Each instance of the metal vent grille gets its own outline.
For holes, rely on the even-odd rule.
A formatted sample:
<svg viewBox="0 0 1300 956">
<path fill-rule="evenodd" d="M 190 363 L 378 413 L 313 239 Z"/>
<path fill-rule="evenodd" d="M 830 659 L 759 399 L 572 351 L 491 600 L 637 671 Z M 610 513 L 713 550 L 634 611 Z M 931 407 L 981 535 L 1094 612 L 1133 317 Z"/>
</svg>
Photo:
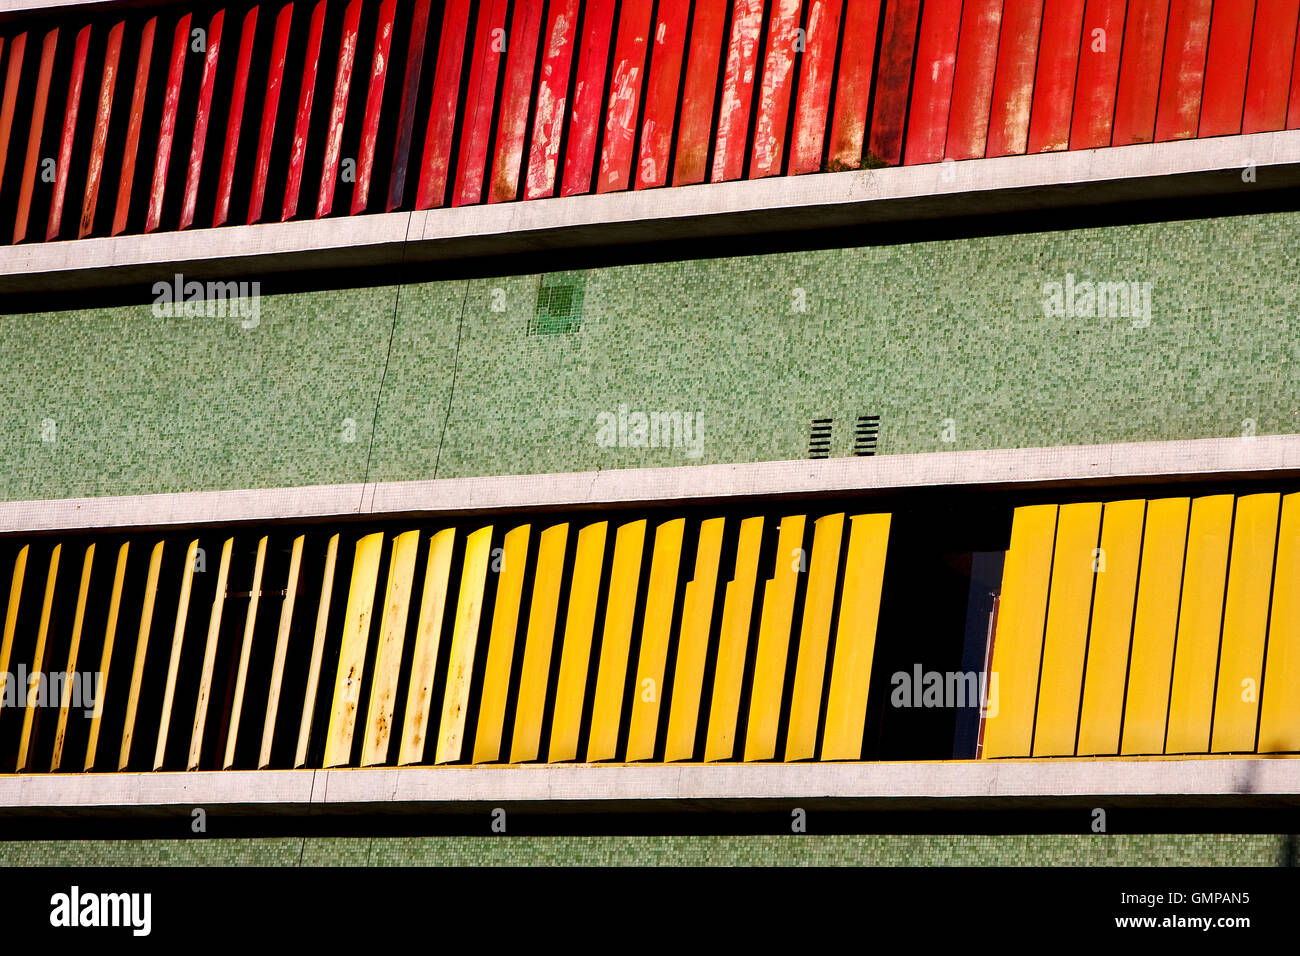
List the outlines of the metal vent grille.
<svg viewBox="0 0 1300 956">
<path fill-rule="evenodd" d="M 880 417 L 876 415 L 859 415 L 856 421 L 854 439 L 854 455 L 859 457 L 872 456 L 876 455 L 879 431 Z"/>
<path fill-rule="evenodd" d="M 808 459 L 826 459 L 830 457 L 830 446 L 833 422 L 832 418 L 812 419 L 810 431 L 808 454 Z"/>
</svg>

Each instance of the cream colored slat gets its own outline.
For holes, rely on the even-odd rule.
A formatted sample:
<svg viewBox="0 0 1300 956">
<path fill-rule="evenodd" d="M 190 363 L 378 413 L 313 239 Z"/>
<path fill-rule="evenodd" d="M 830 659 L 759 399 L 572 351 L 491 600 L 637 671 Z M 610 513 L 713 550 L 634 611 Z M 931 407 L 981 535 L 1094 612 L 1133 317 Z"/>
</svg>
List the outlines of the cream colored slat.
<svg viewBox="0 0 1300 956">
<path fill-rule="evenodd" d="M 435 759 L 436 763 L 452 762 L 460 759 L 485 586 L 491 547 L 492 525 L 471 532 L 467 538 L 456 614 L 449 656 L 448 667 Z"/>
<path fill-rule="evenodd" d="M 164 761 L 175 690 L 187 619 L 194 570 L 199 544 L 198 539 L 193 539 L 187 549 L 182 574 L 173 635 L 154 759 L 153 770 L 162 769 Z"/>
<path fill-rule="evenodd" d="M 288 645 L 297 594 L 305 536 L 300 534 L 293 542 L 284 599 L 282 604 L 264 722 L 258 765 L 259 769 L 269 767 Z"/>
<path fill-rule="evenodd" d="M 302 768 L 306 762 L 317 696 L 329 615 L 332 600 L 333 584 L 336 566 L 339 536 L 336 532 L 328 542 L 314 634 L 294 763 L 295 768 Z"/>
<path fill-rule="evenodd" d="M 242 707 L 261 591 L 268 538 L 264 535 L 259 541 L 256 554 L 253 577 L 236 675 L 236 681 L 223 761 L 223 769 L 230 769 L 234 763 L 242 712 Z"/>
<path fill-rule="evenodd" d="M 406 765 L 422 762 L 428 734 L 434 681 L 445 612 L 447 593 L 456 529 L 448 528 L 435 533 L 430 542 L 410 678 L 399 755 L 399 764 Z"/>
<path fill-rule="evenodd" d="M 199 766 L 209 704 L 210 700 L 214 666 L 228 581 L 234 538 L 228 538 L 223 545 L 214 597 L 210 613 L 198 693 L 187 761 L 187 770 L 195 770 Z"/>
<path fill-rule="evenodd" d="M 366 536 L 357 542 L 348 600 L 346 608 L 330 718 L 327 731 L 324 761 L 325 768 L 344 766 L 350 763 L 354 731 L 377 584 L 384 537 L 378 532 Z"/>
<path fill-rule="evenodd" d="M 418 555 L 420 533 L 415 530 L 396 535 L 393 541 L 378 644 L 374 664 L 373 680 L 362 747 L 361 766 L 370 766 L 387 762 L 391 724 L 395 703 L 409 608 L 414 580 L 415 566 Z"/>
</svg>

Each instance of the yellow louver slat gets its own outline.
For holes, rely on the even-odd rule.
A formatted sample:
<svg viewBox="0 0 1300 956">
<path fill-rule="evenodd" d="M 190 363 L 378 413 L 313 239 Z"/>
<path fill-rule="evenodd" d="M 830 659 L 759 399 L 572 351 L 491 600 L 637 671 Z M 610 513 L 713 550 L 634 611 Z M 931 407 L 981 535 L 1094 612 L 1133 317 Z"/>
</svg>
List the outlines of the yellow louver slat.
<svg viewBox="0 0 1300 956">
<path fill-rule="evenodd" d="M 395 707 L 398 681 L 420 540 L 419 531 L 408 531 L 395 537 L 393 541 L 378 644 L 374 663 L 373 680 L 362 747 L 361 766 L 369 766 L 387 762 L 392 718 Z"/>
<path fill-rule="evenodd" d="M 234 694 L 222 768 L 230 769 L 234 764 L 242 713 L 242 708 L 261 592 L 268 538 L 264 535 L 259 541 L 255 560 L 253 577 L 239 657 Z"/>
<path fill-rule="evenodd" d="M 615 758 L 624 700 L 624 693 L 647 521 L 641 520 L 622 525 L 617 531 L 599 658 L 587 755 L 588 763 Z"/>
<path fill-rule="evenodd" d="M 188 546 L 182 573 L 171 647 L 153 766 L 156 771 L 163 766 L 177 678 L 187 619 L 193 572 L 200 542 L 195 538 Z"/>
<path fill-rule="evenodd" d="M 291 551 L 289 570 L 281 612 L 274 655 L 258 764 L 259 769 L 267 767 L 270 762 L 288 644 L 297 594 L 305 536 L 300 535 L 295 538 Z"/>
<path fill-rule="evenodd" d="M 1300 493 L 1285 496 L 1282 500 L 1267 648 L 1266 667 L 1261 698 L 1258 750 L 1262 753 L 1300 751 Z"/>
<path fill-rule="evenodd" d="M 1230 494 L 1194 499 L 1192 504 L 1172 682 L 1170 688 L 1169 725 L 1165 745 L 1165 753 L 1203 753 L 1209 749 L 1215 674 L 1220 642 L 1224 593 L 1234 501 Z"/>
<path fill-rule="evenodd" d="M 324 767 L 344 766 L 349 763 L 369 635 L 384 536 L 377 532 L 364 537 L 357 542 L 349 594 L 344 619 L 334 691 L 325 747 Z"/>
<path fill-rule="evenodd" d="M 60 703 L 59 715 L 51 761 L 51 772 L 59 770 L 61 766 L 72 694 L 72 682 L 77 674 L 79 652 L 95 550 L 95 545 L 90 543 L 85 550 L 72 631 L 70 641 Z"/>
<path fill-rule="evenodd" d="M 1015 509 L 1010 545 L 1004 565 L 1001 597 L 994 640 L 990 685 L 996 678 L 999 694 L 996 713 L 990 712 L 985 724 L 983 754 L 986 758 L 1030 755 L 1037 689 L 1058 510 L 1056 505 L 1036 505 Z"/>
<path fill-rule="evenodd" d="M 1074 755 L 1093 587 L 1098 574 L 1095 570 L 1102 508 L 1098 502 L 1061 505 L 1059 510 L 1041 666 L 1033 748 L 1033 756 Z"/>
<path fill-rule="evenodd" d="M 802 547 L 806 516 L 785 516 L 780 523 L 774 576 L 765 585 L 744 750 L 744 761 L 765 760 L 774 758 L 787 661 L 794 604 L 803 560 Z"/>
<path fill-rule="evenodd" d="M 599 522 L 585 527 L 579 532 L 563 640 L 555 708 L 552 723 L 548 760 L 552 762 L 571 760 L 576 758 L 589 664 L 597 602 L 601 583 L 607 527 L 607 522 Z"/>
<path fill-rule="evenodd" d="M 530 525 L 522 525 L 505 534 L 499 565 L 495 560 L 492 566 L 499 576 L 487 654 L 473 754 L 473 763 L 493 762 L 499 760 L 522 594 L 525 578 L 530 531 Z"/>
<path fill-rule="evenodd" d="M 714 518 L 701 522 L 693 579 L 685 588 L 665 754 L 665 761 L 686 760 L 694 755 L 710 630 L 713 616 L 725 518 Z"/>
<path fill-rule="evenodd" d="M 540 535 L 531 606 L 529 613 L 519 689 L 515 711 L 510 757 L 512 763 L 531 761 L 538 759 L 560 593 L 563 582 L 563 568 L 568 538 L 569 525 L 565 523 L 546 528 Z"/>
<path fill-rule="evenodd" d="M 223 544 L 214 596 L 210 613 L 198 693 L 187 761 L 187 769 L 194 770 L 199 766 L 211 692 L 213 673 L 227 588 L 234 538 L 228 538 Z"/>
<path fill-rule="evenodd" d="M 3 636 L 0 640 L 0 707 L 2 707 L 8 680 L 10 675 L 10 663 L 25 572 L 30 546 L 25 544 L 16 555 L 12 573 L 10 593 L 5 616 Z M 25 688 L 16 688 L 15 700 L 24 692 Z"/>
<path fill-rule="evenodd" d="M 1211 750 L 1215 752 L 1254 752 L 1256 744 L 1259 692 L 1262 674 L 1280 503 L 1279 494 L 1258 494 L 1240 498 L 1237 503 L 1223 621 L 1222 645 L 1218 662 L 1218 685 L 1214 709 Z"/>
<path fill-rule="evenodd" d="M 25 709 L 17 758 L 17 770 L 22 773 L 28 769 L 32 729 L 37 707 L 40 702 L 35 699 L 33 693 L 38 678 L 44 670 L 44 661 L 62 544 L 56 544 L 51 551 L 39 625 L 31 670 L 31 687 L 19 688 Z"/>
<path fill-rule="evenodd" d="M 157 591 L 164 541 L 156 542 L 152 551 L 146 581 L 140 622 L 134 657 L 131 681 L 119 755 L 118 770 L 125 770 L 129 764 L 130 755 L 140 694 Z"/>
<path fill-rule="evenodd" d="M 655 533 L 638 662 L 632 689 L 631 715 L 626 760 L 630 762 L 651 759 L 654 755 L 677 586 L 680 558 L 685 526 L 684 518 L 659 524 Z"/>
<path fill-rule="evenodd" d="M 99 683 L 88 735 L 84 769 L 90 771 L 96 763 L 98 741 L 103 715 L 104 703 L 107 692 L 109 673 L 119 614 L 129 548 L 129 543 L 123 543 L 119 548 L 108 612 L 106 619 L 99 671 Z"/>
<path fill-rule="evenodd" d="M 454 529 L 444 529 L 433 535 L 429 545 L 427 566 L 423 589 L 404 719 L 403 733 L 399 751 L 399 765 L 422 762 L 428 731 L 434 680 L 443 624 L 455 533 Z"/>
<path fill-rule="evenodd" d="M 317 697 L 330 609 L 332 602 L 333 584 L 336 567 L 339 537 L 337 533 L 332 535 L 328 542 L 310 660 L 294 761 L 295 768 L 303 767 L 306 762 Z"/>
<path fill-rule="evenodd" d="M 811 759 L 815 754 L 825 672 L 845 515 L 839 512 L 816 520 L 792 695 L 789 726 L 784 757 L 786 761 Z"/>
<path fill-rule="evenodd" d="M 839 614 L 822 746 L 822 760 L 855 760 L 861 757 L 868 699 L 891 520 L 890 513 L 856 515 L 851 518 L 848 549 Z"/>
<path fill-rule="evenodd" d="M 448 664 L 448 671 L 441 715 L 435 762 L 444 763 L 460 760 L 478 635 L 492 538 L 492 525 L 468 534 Z"/>
<path fill-rule="evenodd" d="M 764 518 L 753 517 L 742 520 L 740 527 L 734 576 L 726 588 L 712 699 L 706 736 L 705 761 L 729 760 L 733 754 L 754 594 L 756 587 Z"/>
</svg>

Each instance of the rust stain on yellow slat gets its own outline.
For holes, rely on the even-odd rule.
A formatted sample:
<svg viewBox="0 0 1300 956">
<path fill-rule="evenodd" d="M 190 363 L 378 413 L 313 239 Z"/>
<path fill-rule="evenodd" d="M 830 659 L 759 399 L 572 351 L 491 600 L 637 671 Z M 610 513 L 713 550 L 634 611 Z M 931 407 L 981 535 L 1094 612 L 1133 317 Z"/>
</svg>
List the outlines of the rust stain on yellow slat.
<svg viewBox="0 0 1300 956">
<path fill-rule="evenodd" d="M 752 517 L 741 521 L 734 575 L 726 587 L 712 699 L 706 736 L 705 761 L 729 760 L 734 753 L 735 735 L 757 574 L 764 518 Z"/>
<path fill-rule="evenodd" d="M 632 692 L 632 703 L 626 761 L 649 760 L 654 756 L 660 713 L 665 671 L 675 604 L 680 559 L 685 526 L 685 519 L 677 519 L 659 524 L 655 534 L 638 662 Z"/>
<path fill-rule="evenodd" d="M 612 759 L 615 755 L 622 714 L 630 645 L 644 545 L 646 523 L 645 519 L 620 526 L 616 535 L 608 598 L 600 649 L 587 758 L 588 762 Z"/>
<path fill-rule="evenodd" d="M 396 701 L 397 685 L 401 664 L 420 536 L 418 530 L 399 534 L 393 541 L 378 645 L 374 665 L 373 686 L 370 695 L 361 762 L 363 767 L 387 762 L 392 719 Z"/>
<path fill-rule="evenodd" d="M 372 615 L 384 536 L 378 532 L 363 537 L 357 542 L 348 599 L 345 612 L 331 713 L 328 726 L 324 762 L 326 768 L 347 765 L 351 758 L 352 744 Z"/>
<path fill-rule="evenodd" d="M 811 759 L 815 753 L 825 672 L 845 515 L 840 513 L 824 516 L 816 521 L 807 584 L 792 696 L 789 727 L 784 757 L 786 761 Z"/>
<path fill-rule="evenodd" d="M 336 533 L 329 540 L 327 548 L 311 654 L 294 762 L 294 768 L 303 767 L 306 762 L 318 691 L 322 659 L 331 603 L 339 540 L 340 535 Z"/>
<path fill-rule="evenodd" d="M 185 562 L 182 571 L 172 643 L 169 656 L 169 662 L 153 766 L 154 770 L 162 769 L 164 761 L 175 690 L 187 619 L 193 573 L 199 545 L 198 539 L 193 539 L 187 548 Z"/>
<path fill-rule="evenodd" d="M 725 522 L 725 518 L 713 518 L 701 522 L 693 579 L 685 588 L 665 753 L 665 761 L 686 760 L 694 756 L 709 636 L 715 605 L 716 590 Z"/>
<path fill-rule="evenodd" d="M 545 529 L 540 535 L 531 606 L 528 621 L 511 745 L 510 762 L 515 763 L 536 760 L 539 752 L 547 689 L 569 527 L 566 522 Z"/>
<path fill-rule="evenodd" d="M 530 525 L 523 525 L 506 533 L 499 565 L 495 558 L 491 566 L 499 576 L 488 649 L 473 754 L 473 763 L 493 762 L 499 759 L 523 586 L 524 582 L 530 533 Z"/>
<path fill-rule="evenodd" d="M 288 644 L 296 598 L 305 536 L 300 535 L 295 538 L 291 551 L 290 563 L 280 617 L 265 716 L 258 766 L 265 769 L 270 762 Z"/>
<path fill-rule="evenodd" d="M 433 686 L 445 611 L 448 581 L 455 538 L 455 529 L 448 528 L 435 533 L 430 542 L 412 663 L 398 764 L 414 764 L 423 761 L 431 708 Z"/>
<path fill-rule="evenodd" d="M 228 538 L 223 545 L 215 591 L 210 613 L 198 693 L 187 761 L 187 769 L 194 770 L 199 766 L 210 698 L 214 666 L 228 581 L 234 538 Z"/>
<path fill-rule="evenodd" d="M 444 763 L 460 760 L 469 694 L 482 608 L 482 604 L 493 529 L 488 526 L 468 534 L 448 665 L 448 673 L 439 728 L 435 762 Z"/>
</svg>

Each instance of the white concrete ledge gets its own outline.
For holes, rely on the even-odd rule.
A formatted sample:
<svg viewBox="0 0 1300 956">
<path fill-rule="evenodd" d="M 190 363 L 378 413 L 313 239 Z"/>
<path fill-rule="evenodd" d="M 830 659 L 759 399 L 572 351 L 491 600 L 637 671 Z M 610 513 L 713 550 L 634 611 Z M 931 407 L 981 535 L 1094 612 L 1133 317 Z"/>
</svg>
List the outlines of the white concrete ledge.
<svg viewBox="0 0 1300 956">
<path fill-rule="evenodd" d="M 840 809 L 978 808 L 1021 804 L 1068 805 L 1077 801 L 1111 800 L 1113 805 L 1300 805 L 1300 760 L 1287 757 L 1207 758 L 1087 759 L 870 763 L 628 765 L 537 765 L 494 767 L 432 767 L 278 771 L 179 772 L 0 776 L 0 816 L 37 811 L 84 813 L 184 810 L 201 805 L 209 812 L 235 808 L 243 812 L 350 812 L 454 810 L 506 804 L 529 804 L 550 809 L 616 809 L 652 804 L 654 809 L 705 809 L 787 800 Z"/>
<path fill-rule="evenodd" d="M 1164 480 L 1225 480 L 1249 477 L 1300 477 L 1300 434 L 1041 448 L 892 455 L 875 457 L 628 469 L 572 473 L 220 491 L 0 503 L 0 533 L 95 529 L 99 530 L 339 518 L 353 516 L 397 517 L 485 515 L 523 511 L 723 503 L 740 499 L 772 499 L 878 493 L 942 487 L 1035 488 Z"/>
<path fill-rule="evenodd" d="M 19 245 L 0 248 L 0 292 L 42 291 L 152 283 L 178 272 L 197 278 L 440 260 L 554 249 L 827 228 L 881 222 L 1102 204 L 1118 201 L 1260 191 L 1300 185 L 1300 130 L 1205 139 L 723 183 L 362 216 Z M 1245 183 L 1240 172 L 1247 163 L 1255 164 L 1255 180 Z"/>
</svg>

